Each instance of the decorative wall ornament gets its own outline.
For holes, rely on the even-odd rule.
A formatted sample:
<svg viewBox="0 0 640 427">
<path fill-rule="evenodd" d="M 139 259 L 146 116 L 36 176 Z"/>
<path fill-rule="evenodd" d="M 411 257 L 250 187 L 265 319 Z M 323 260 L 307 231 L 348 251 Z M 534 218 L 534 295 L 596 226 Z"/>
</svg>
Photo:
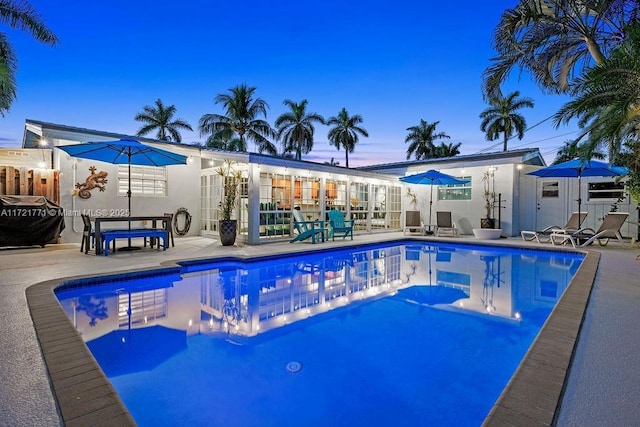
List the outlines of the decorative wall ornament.
<svg viewBox="0 0 640 427">
<path fill-rule="evenodd" d="M 85 199 L 89 199 L 91 196 L 91 190 L 98 188 L 99 192 L 104 192 L 106 189 L 107 179 L 108 173 L 104 171 L 100 171 L 99 173 L 96 173 L 97 168 L 94 166 L 92 166 L 88 168 L 91 173 L 86 179 L 84 183 L 76 183 L 75 187 L 79 190 L 78 193 L 79 197 Z"/>
</svg>

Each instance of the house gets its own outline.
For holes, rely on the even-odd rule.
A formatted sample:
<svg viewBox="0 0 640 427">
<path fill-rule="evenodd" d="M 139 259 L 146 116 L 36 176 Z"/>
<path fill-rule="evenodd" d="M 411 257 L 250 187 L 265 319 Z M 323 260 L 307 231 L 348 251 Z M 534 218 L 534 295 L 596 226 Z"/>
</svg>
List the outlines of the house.
<svg viewBox="0 0 640 427">
<path fill-rule="evenodd" d="M 186 209 L 190 218 L 188 230 L 183 218 L 178 217 L 176 226 L 184 234 L 216 237 L 222 189 L 222 178 L 216 171 L 225 159 L 233 159 L 243 176 L 236 214 L 240 241 L 252 245 L 290 238 L 293 233 L 291 210 L 298 208 L 307 219 L 325 219 L 328 210 L 339 209 L 355 222 L 355 234 L 403 230 L 404 212 L 413 209 L 407 196 L 407 185 L 399 181 L 399 177 L 432 169 L 470 180 L 467 184 L 455 187 L 434 186 L 432 211 L 450 211 L 462 234 L 471 234 L 473 228 L 478 228 L 485 211 L 483 176 L 489 172 L 492 189 L 500 198 L 493 211 L 505 236 L 517 236 L 522 229 L 536 229 L 556 223 L 563 224 L 571 211 L 576 209 L 577 181 L 568 179 L 541 180 L 525 173 L 546 165 L 538 149 L 524 149 L 430 160 L 401 162 L 348 169 L 342 167 L 257 154 L 232 152 L 26 119 L 22 150 L 0 150 L 0 165 L 12 165 L 12 158 L 8 152 L 21 152 L 21 165 L 30 164 L 33 169 L 52 169 L 59 172 L 59 203 L 65 210 L 66 227 L 61 237 L 62 242 L 80 242 L 83 226 L 79 213 L 94 215 L 127 215 L 128 166 L 73 158 L 55 147 L 86 142 L 129 138 L 186 156 L 188 164 L 163 167 L 131 166 L 131 215 L 154 215 Z M 583 196 L 583 206 L 592 211 L 586 224 L 590 224 L 609 211 L 614 200 L 622 191 L 610 178 L 591 178 L 583 181 L 583 190 L 590 197 Z M 424 223 L 428 223 L 430 186 L 412 185 Z M 91 197 L 79 197 L 78 187 L 94 179 L 99 174 L 103 183 L 89 192 Z M 637 207 L 626 199 L 617 209 L 631 212 Z M 629 236 L 637 236 L 637 226 L 630 224 L 622 232 Z"/>
<path fill-rule="evenodd" d="M 518 236 L 521 230 L 539 230 L 551 225 L 563 226 L 571 213 L 578 210 L 577 199 L 582 198 L 581 210 L 589 213 L 582 226 L 597 229 L 606 213 L 613 209 L 630 213 L 630 220 L 623 226 L 622 235 L 638 238 L 638 206 L 625 194 L 623 182 L 611 177 L 582 177 L 582 187 L 578 188 L 578 180 L 571 178 L 538 178 L 526 174 L 547 165 L 537 149 L 519 149 L 503 152 L 458 156 L 449 158 L 402 162 L 368 166 L 359 169 L 381 172 L 400 177 L 433 169 L 470 181 L 461 188 L 439 187 L 434 188 L 433 211 L 450 211 L 455 222 L 463 234 L 471 234 L 473 228 L 480 228 L 480 218 L 485 217 L 483 176 L 488 175 L 490 182 L 490 190 L 496 193 L 497 202 L 492 211 L 503 236 Z M 419 192 L 419 209 L 424 215 L 429 209 L 428 186 L 415 186 L 411 189 Z"/>
</svg>

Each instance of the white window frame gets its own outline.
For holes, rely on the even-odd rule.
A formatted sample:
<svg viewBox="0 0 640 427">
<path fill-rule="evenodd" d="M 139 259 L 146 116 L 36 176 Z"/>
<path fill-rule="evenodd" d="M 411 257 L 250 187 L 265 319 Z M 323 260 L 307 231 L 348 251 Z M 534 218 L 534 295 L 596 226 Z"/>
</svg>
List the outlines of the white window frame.
<svg viewBox="0 0 640 427">
<path fill-rule="evenodd" d="M 161 167 L 149 166 L 131 165 L 131 192 L 132 196 L 156 197 L 165 197 L 168 195 L 167 190 L 168 179 L 167 174 L 167 169 L 165 166 Z M 127 192 L 129 188 L 129 165 L 118 165 L 118 196 L 127 196 Z"/>
<path fill-rule="evenodd" d="M 461 180 L 467 180 L 468 182 L 461 184 L 443 185 L 439 185 L 437 191 L 437 196 L 438 200 L 455 201 L 467 201 L 472 199 L 472 176 L 455 177 Z M 447 197 L 451 193 L 456 193 L 460 195 L 460 197 Z"/>
</svg>

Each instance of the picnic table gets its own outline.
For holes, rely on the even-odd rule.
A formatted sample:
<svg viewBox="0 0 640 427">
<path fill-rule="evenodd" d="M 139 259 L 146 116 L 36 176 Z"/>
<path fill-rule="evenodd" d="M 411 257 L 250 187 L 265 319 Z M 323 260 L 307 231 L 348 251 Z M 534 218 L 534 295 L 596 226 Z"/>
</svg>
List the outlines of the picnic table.
<svg viewBox="0 0 640 427">
<path fill-rule="evenodd" d="M 158 237 L 163 238 L 164 250 L 168 245 L 169 228 L 171 225 L 166 216 L 121 216 L 97 217 L 93 218 L 95 225 L 95 247 L 96 255 L 103 254 L 103 239 L 109 241 L 113 239 L 122 238 L 146 237 L 153 238 Z M 113 222 L 127 223 L 126 227 L 121 228 L 104 230 L 102 226 L 106 223 L 115 223 Z M 131 222 L 151 222 L 152 228 L 142 227 L 130 227 Z M 162 224 L 162 228 L 155 228 L 158 223 Z M 105 254 L 108 254 L 108 248 Z"/>
</svg>

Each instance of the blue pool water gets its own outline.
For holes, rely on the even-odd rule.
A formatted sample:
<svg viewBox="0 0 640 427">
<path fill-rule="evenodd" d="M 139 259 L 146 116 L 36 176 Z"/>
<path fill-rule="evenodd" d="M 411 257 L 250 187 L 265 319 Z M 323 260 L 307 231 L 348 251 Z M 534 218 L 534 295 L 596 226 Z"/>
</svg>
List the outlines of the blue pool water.
<svg viewBox="0 0 640 427">
<path fill-rule="evenodd" d="M 142 425 L 283 426 L 424 425 L 472 426 L 481 424 L 508 381 L 581 262 L 583 255 L 462 245 L 398 242 L 284 258 L 259 259 L 248 262 L 185 263 L 181 268 L 130 278 L 70 282 L 57 291 L 59 300 L 138 424 Z"/>
</svg>

